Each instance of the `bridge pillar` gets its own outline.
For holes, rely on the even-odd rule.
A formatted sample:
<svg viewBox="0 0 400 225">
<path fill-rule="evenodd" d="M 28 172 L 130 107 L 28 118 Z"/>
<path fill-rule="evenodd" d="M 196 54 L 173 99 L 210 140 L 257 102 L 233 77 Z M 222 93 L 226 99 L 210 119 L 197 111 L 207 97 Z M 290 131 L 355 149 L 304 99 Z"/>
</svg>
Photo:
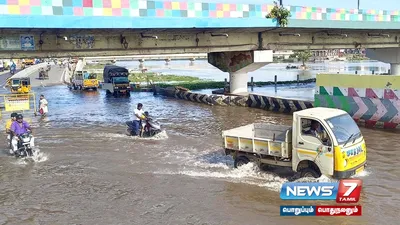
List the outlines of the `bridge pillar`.
<svg viewBox="0 0 400 225">
<path fill-rule="evenodd" d="M 379 49 L 366 49 L 366 56 L 371 59 L 377 60 L 382 62 L 389 63 L 391 67 L 390 68 L 390 75 L 400 75 L 400 48 L 383 48 Z"/>
<path fill-rule="evenodd" d="M 144 62 L 145 60 L 144 59 L 140 59 L 139 62 L 139 69 L 144 69 Z"/>
<path fill-rule="evenodd" d="M 189 66 L 194 66 L 194 64 L 195 58 L 191 58 L 189 59 L 190 61 Z"/>
<path fill-rule="evenodd" d="M 251 51 L 243 51 L 221 52 L 216 52 L 208 53 L 208 62 L 212 65 L 224 72 L 229 72 L 230 90 L 230 94 L 248 93 L 247 82 L 248 84 L 248 77 L 247 73 L 252 72 L 268 64 L 273 62 L 273 50 L 263 50 L 255 51 L 249 50 Z"/>
</svg>

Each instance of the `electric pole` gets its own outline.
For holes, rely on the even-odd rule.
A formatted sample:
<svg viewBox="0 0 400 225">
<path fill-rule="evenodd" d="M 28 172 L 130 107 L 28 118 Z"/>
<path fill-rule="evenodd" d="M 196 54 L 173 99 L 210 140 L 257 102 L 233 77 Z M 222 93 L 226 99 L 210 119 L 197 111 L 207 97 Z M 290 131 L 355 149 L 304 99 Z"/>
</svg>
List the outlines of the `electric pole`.
<svg viewBox="0 0 400 225">
<path fill-rule="evenodd" d="M 359 7 L 357 7 L 359 11 L 360 7 L 360 0 L 358 0 L 358 4 L 356 5 Z M 282 0 L 281 1 L 282 3 Z"/>
<path fill-rule="evenodd" d="M 283 4 L 283 2 L 282 4 L 283 0 L 280 0 L 280 4 L 282 7 Z"/>
</svg>

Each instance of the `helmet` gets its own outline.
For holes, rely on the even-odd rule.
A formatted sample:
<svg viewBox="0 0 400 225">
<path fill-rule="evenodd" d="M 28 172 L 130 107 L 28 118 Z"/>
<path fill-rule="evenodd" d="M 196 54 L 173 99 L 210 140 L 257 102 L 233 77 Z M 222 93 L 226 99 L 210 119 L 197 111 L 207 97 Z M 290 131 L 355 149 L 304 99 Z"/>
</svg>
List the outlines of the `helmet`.
<svg viewBox="0 0 400 225">
<path fill-rule="evenodd" d="M 23 115 L 22 114 L 18 114 L 16 117 L 17 121 L 19 119 L 23 119 Z"/>
<path fill-rule="evenodd" d="M 11 117 L 15 117 L 19 114 L 16 113 L 13 113 L 12 112 Z"/>
</svg>

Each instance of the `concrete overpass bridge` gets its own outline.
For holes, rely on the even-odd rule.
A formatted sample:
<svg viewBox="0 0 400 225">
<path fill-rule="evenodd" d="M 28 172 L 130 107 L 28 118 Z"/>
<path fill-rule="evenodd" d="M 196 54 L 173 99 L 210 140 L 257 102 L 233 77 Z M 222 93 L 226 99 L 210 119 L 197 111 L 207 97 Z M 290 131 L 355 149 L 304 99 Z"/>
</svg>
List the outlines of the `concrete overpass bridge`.
<svg viewBox="0 0 400 225">
<path fill-rule="evenodd" d="M 264 18 L 274 6 L 266 4 L 260 5 L 255 4 L 203 3 L 165 1 L 87 0 L 47 0 L 28 5 L 20 0 L 14 4 L 0 3 L 0 58 L 55 57 L 84 57 L 130 55 L 178 54 L 185 53 L 208 53 L 209 62 L 223 71 L 230 73 L 231 93 L 247 92 L 247 86 L 243 84 L 247 77 L 247 73 L 272 62 L 272 51 L 312 49 L 363 48 L 370 49 L 368 53 L 372 58 L 392 64 L 392 73 L 400 74 L 400 11 L 339 9 L 298 6 L 286 6 L 292 13 L 287 27 L 279 27 L 274 20 Z"/>
</svg>

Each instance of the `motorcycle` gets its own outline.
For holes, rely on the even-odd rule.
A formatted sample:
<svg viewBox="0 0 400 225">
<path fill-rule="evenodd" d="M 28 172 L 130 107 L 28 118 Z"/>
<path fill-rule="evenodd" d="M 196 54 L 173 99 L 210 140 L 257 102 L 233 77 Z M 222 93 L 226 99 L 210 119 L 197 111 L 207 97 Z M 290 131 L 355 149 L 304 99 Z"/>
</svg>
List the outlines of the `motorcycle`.
<svg viewBox="0 0 400 225">
<path fill-rule="evenodd" d="M 14 153 L 15 157 L 24 157 L 33 156 L 34 151 L 31 145 L 31 141 L 33 137 L 30 132 L 26 133 L 25 133 L 18 136 L 18 140 L 17 149 Z"/>
<path fill-rule="evenodd" d="M 132 121 L 127 121 L 126 124 L 128 126 L 127 131 L 129 136 L 151 137 L 152 137 L 161 132 L 162 131 L 160 123 L 150 116 L 148 112 L 146 111 L 144 114 L 146 118 L 143 121 L 142 119 L 141 127 L 139 131 L 139 134 L 135 134 L 134 129 L 135 131 L 134 126 Z"/>
<path fill-rule="evenodd" d="M 11 67 L 10 72 L 10 74 L 14 75 L 16 71 L 16 68 L 15 67 Z"/>
</svg>

